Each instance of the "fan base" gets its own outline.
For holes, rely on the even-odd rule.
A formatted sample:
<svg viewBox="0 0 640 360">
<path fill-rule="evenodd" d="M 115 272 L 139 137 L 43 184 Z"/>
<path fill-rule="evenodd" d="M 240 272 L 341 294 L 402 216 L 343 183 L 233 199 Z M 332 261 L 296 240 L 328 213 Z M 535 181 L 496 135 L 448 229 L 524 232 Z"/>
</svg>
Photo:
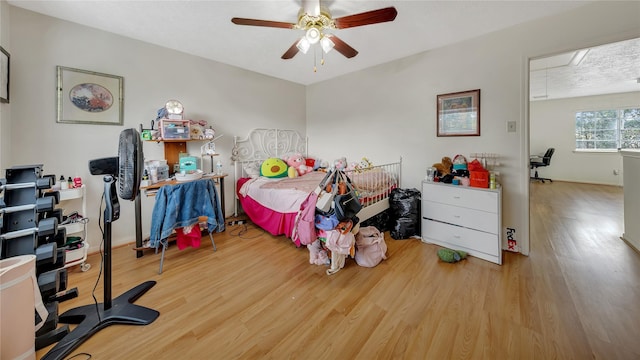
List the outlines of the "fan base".
<svg viewBox="0 0 640 360">
<path fill-rule="evenodd" d="M 86 305 L 69 310 L 59 316 L 59 322 L 70 324 L 79 324 L 46 354 L 42 358 L 42 360 L 63 359 L 91 336 L 107 326 L 119 324 L 124 325 L 147 325 L 153 322 L 160 314 L 158 311 L 137 305 L 132 303 L 136 300 L 157 283 L 154 281 L 147 281 L 133 288 L 114 299 L 113 299 L 111 308 L 105 310 L 103 303 Z"/>
</svg>

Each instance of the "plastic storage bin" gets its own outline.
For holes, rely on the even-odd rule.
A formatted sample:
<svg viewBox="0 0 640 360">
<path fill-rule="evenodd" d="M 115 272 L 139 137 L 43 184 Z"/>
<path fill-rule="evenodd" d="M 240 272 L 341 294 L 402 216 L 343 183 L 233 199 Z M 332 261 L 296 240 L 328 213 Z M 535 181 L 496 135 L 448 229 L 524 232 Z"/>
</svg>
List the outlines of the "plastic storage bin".
<svg viewBox="0 0 640 360">
<path fill-rule="evenodd" d="M 190 140 L 190 120 L 175 120 L 161 119 L 161 135 L 163 140 Z"/>
</svg>

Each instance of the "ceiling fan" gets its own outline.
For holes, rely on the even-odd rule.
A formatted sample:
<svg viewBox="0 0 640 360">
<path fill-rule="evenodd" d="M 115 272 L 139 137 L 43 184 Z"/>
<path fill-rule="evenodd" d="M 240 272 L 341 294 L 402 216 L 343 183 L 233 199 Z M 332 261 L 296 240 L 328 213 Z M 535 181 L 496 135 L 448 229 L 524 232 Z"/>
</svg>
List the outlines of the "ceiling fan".
<svg viewBox="0 0 640 360">
<path fill-rule="evenodd" d="M 394 6 L 336 18 L 332 18 L 328 9 L 320 4 L 320 0 L 302 0 L 302 7 L 298 13 L 298 23 L 293 23 L 265 20 L 242 18 L 235 17 L 230 20 L 235 24 L 242 25 L 257 26 L 304 30 L 305 34 L 298 40 L 282 55 L 281 59 L 291 59 L 299 52 L 306 53 L 312 45 L 319 43 L 325 53 L 334 48 L 348 59 L 357 55 L 358 51 L 333 34 L 324 32 L 329 30 L 343 29 L 392 21 L 397 17 L 397 11 Z"/>
</svg>

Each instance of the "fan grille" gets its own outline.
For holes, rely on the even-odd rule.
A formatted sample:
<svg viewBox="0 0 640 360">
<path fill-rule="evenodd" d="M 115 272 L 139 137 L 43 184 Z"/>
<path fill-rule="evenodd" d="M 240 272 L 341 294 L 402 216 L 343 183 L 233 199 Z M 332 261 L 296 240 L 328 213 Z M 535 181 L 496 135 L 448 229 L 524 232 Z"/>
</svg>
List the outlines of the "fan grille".
<svg viewBox="0 0 640 360">
<path fill-rule="evenodd" d="M 134 200 L 138 194 L 143 167 L 143 154 L 142 145 L 139 134 L 136 129 L 130 128 L 122 131 L 119 138 L 118 159 L 119 157 L 118 186 L 118 193 L 121 198 L 127 200 Z"/>
</svg>

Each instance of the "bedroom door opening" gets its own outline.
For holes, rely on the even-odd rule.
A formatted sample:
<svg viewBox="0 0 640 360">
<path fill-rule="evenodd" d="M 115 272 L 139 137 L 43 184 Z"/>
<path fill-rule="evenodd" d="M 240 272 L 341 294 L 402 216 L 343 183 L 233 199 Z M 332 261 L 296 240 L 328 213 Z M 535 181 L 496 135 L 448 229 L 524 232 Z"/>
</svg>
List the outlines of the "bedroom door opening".
<svg viewBox="0 0 640 360">
<path fill-rule="evenodd" d="M 575 119 L 572 115 L 576 110 L 594 110 L 619 107 L 621 102 L 607 103 L 613 98 L 622 98 L 624 94 L 633 93 L 627 96 L 635 96 L 635 92 L 640 91 L 639 80 L 629 82 L 629 79 L 640 79 L 637 68 L 637 60 L 640 55 L 640 37 L 547 56 L 529 59 L 529 102 L 528 131 L 528 142 L 525 146 L 525 153 L 532 155 L 538 154 L 550 147 L 556 148 L 552 166 L 545 170 L 545 178 L 557 176 L 555 180 L 563 180 L 565 174 L 558 170 L 582 161 L 584 166 L 594 163 L 589 158 L 608 156 L 621 163 L 621 157 L 616 153 L 602 154 L 576 152 Z M 529 181 L 529 204 L 535 195 L 532 186 L 553 186 L 554 183 L 546 182 L 542 184 Z M 598 178 L 590 178 L 587 172 L 584 176 L 571 181 L 590 183 L 599 183 Z M 529 241 L 532 248 L 533 218 L 530 210 L 529 223 Z M 622 186 L 622 176 L 617 185 Z"/>
</svg>

